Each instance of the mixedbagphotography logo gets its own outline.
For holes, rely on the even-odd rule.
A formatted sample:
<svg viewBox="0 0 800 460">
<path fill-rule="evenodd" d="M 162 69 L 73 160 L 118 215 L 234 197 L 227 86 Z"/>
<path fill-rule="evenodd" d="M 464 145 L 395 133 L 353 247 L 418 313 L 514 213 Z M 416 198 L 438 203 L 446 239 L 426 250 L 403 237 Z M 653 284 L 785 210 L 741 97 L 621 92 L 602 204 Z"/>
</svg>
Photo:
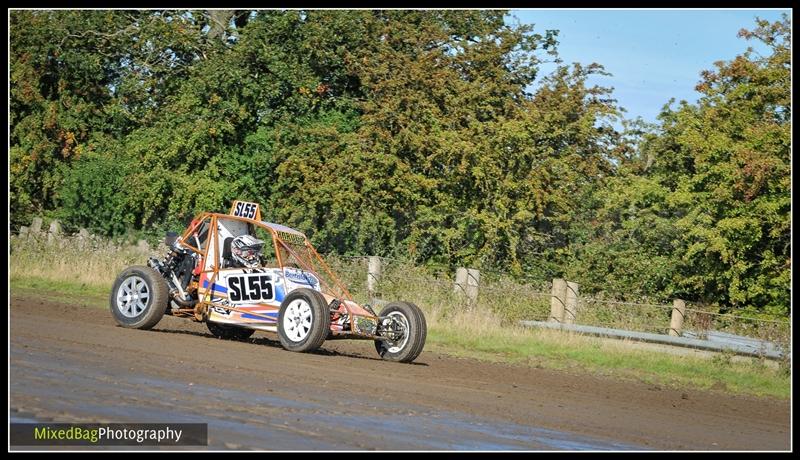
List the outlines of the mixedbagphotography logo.
<svg viewBox="0 0 800 460">
<path fill-rule="evenodd" d="M 207 423 L 143 423 L 137 424 L 121 423 L 101 424 L 97 423 L 85 424 L 55 423 L 11 423 L 10 444 L 20 446 L 74 446 L 78 445 L 95 446 L 207 446 Z"/>
</svg>

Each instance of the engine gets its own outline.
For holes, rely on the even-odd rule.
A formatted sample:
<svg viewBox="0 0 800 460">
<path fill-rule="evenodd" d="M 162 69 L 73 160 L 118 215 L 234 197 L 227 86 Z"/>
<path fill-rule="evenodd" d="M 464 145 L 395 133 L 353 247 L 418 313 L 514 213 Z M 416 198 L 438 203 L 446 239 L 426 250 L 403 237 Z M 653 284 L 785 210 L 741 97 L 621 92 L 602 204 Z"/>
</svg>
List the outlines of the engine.
<svg viewBox="0 0 800 460">
<path fill-rule="evenodd" d="M 170 289 L 170 297 L 175 303 L 184 308 L 192 308 L 198 300 L 188 292 L 188 288 L 194 276 L 194 270 L 198 261 L 198 255 L 192 251 L 182 247 L 179 243 L 180 240 L 174 235 L 168 234 L 165 243 L 169 246 L 169 251 L 166 256 L 162 260 L 152 257 L 148 260 L 148 265 L 162 275 L 167 282 Z"/>
</svg>

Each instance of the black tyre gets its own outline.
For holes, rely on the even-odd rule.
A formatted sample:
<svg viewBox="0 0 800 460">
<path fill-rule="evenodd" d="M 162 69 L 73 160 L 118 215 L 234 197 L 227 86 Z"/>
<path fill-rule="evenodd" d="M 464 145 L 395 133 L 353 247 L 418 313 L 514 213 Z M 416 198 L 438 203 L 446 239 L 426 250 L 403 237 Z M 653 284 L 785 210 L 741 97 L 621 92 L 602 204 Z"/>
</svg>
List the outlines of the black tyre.
<svg viewBox="0 0 800 460">
<path fill-rule="evenodd" d="M 132 266 L 121 272 L 114 282 L 110 297 L 110 307 L 113 317 L 119 325 L 127 328 L 150 329 L 156 325 L 164 315 L 169 303 L 168 285 L 160 274 L 148 266 Z"/>
<path fill-rule="evenodd" d="M 325 340 L 330 329 L 330 313 L 324 298 L 321 293 L 315 290 L 306 288 L 299 288 L 288 294 L 282 303 L 279 311 L 277 328 L 280 341 L 285 349 L 298 352 L 306 352 L 318 349 Z"/>
<path fill-rule="evenodd" d="M 215 337 L 227 340 L 244 340 L 250 338 L 255 332 L 256 330 L 221 324 L 208 321 L 206 323 L 209 330 Z"/>
<path fill-rule="evenodd" d="M 408 302 L 391 302 L 380 313 L 381 317 L 392 317 L 397 320 L 383 335 L 392 339 L 387 341 L 379 340 L 375 341 L 376 350 L 383 359 L 393 361 L 408 363 L 417 358 L 422 351 L 426 340 L 427 327 L 424 315 L 420 309 L 415 304 Z"/>
</svg>

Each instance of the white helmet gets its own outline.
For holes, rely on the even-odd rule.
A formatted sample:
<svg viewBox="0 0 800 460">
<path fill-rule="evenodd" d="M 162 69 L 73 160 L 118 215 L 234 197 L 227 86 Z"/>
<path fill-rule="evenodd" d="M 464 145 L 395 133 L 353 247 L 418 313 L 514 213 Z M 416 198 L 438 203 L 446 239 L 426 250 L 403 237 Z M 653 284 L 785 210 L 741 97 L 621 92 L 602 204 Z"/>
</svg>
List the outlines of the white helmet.
<svg viewBox="0 0 800 460">
<path fill-rule="evenodd" d="M 260 256 L 264 241 L 257 239 L 250 235 L 247 234 L 235 237 L 231 244 L 231 254 L 233 258 L 245 267 L 250 268 L 258 267 L 260 264 Z"/>
</svg>

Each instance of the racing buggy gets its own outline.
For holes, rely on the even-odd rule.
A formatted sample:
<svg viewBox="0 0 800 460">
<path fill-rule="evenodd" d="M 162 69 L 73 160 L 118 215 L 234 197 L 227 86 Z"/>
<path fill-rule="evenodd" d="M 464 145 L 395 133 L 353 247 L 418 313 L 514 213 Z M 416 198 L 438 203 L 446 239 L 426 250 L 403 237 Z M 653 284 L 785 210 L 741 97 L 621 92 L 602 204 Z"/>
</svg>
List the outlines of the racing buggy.
<svg viewBox="0 0 800 460">
<path fill-rule="evenodd" d="M 425 343 L 427 328 L 423 312 L 409 301 L 387 303 L 378 315 L 369 305 L 356 303 L 347 289 L 301 231 L 278 224 L 262 221 L 259 204 L 235 200 L 228 214 L 204 212 L 196 216 L 183 234 L 168 233 L 165 242 L 170 252 L 162 259 L 150 258 L 146 266 L 131 266 L 121 272 L 114 282 L 110 297 L 110 308 L 116 322 L 125 328 L 152 329 L 165 314 L 205 323 L 214 336 L 227 339 L 248 339 L 256 330 L 277 333 L 282 346 L 289 351 L 306 352 L 318 349 L 325 340 L 346 338 L 372 340 L 382 359 L 411 363 L 421 352 Z"/>
</svg>

